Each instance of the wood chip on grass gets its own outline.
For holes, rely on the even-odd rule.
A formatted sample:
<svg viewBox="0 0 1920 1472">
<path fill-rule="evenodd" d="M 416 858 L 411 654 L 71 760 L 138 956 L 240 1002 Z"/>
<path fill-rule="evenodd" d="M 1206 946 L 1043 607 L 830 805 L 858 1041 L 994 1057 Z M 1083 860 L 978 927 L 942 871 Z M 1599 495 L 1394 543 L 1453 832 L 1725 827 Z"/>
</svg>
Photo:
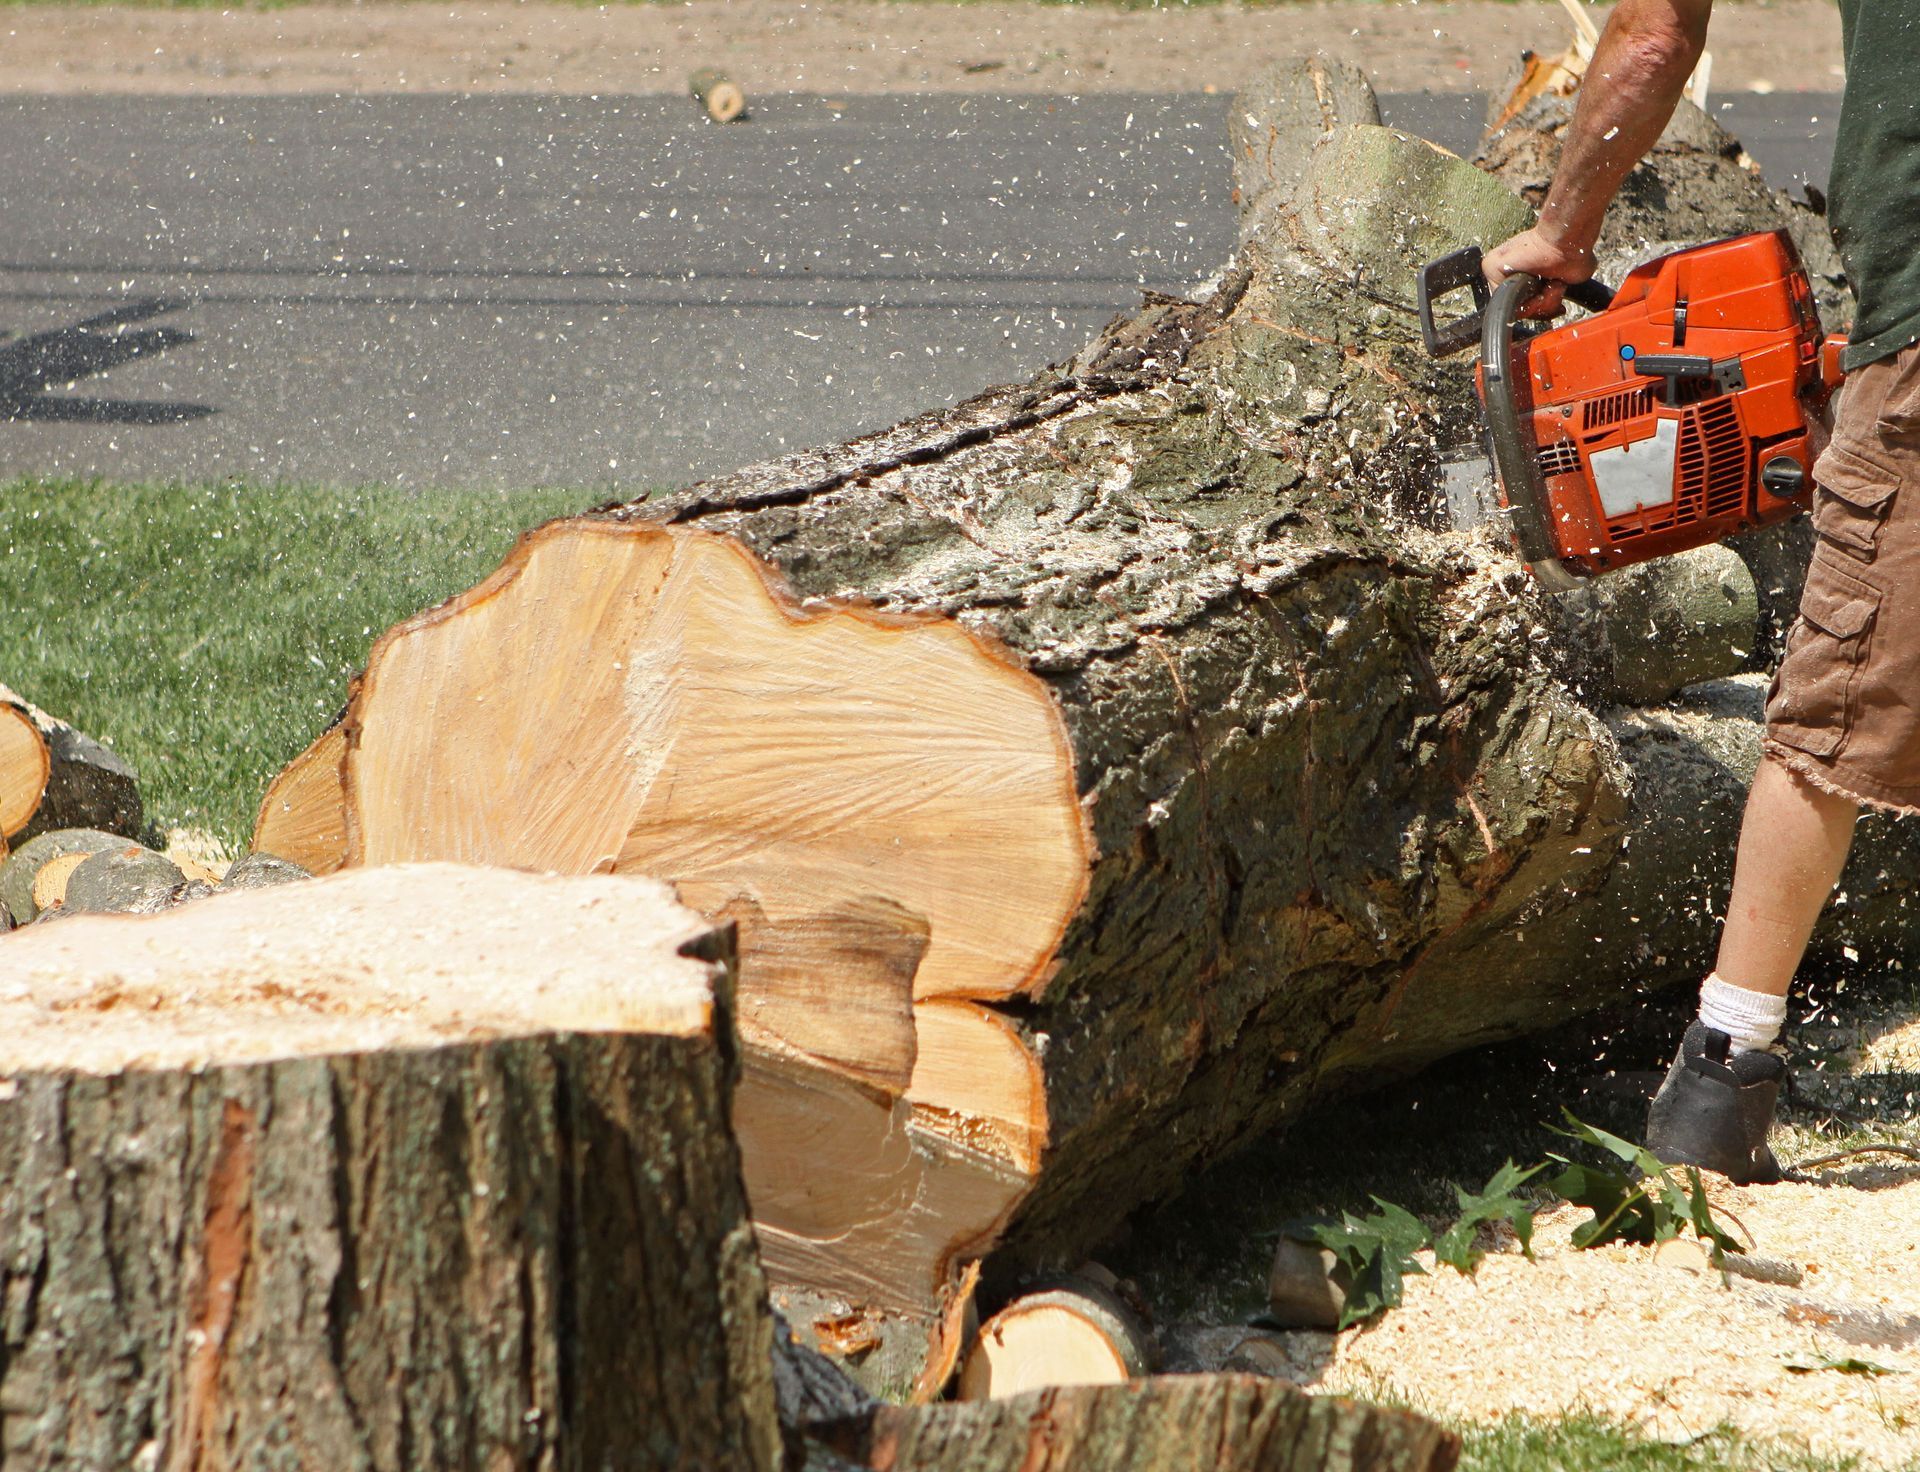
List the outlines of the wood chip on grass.
<svg viewBox="0 0 1920 1472">
<path fill-rule="evenodd" d="M 1532 1264 L 1512 1248 L 1489 1255 L 1472 1280 L 1444 1268 L 1407 1281 L 1405 1302 L 1371 1326 L 1343 1333 L 1314 1389 L 1403 1399 L 1461 1422 L 1491 1424 L 1515 1413 L 1540 1419 L 1587 1413 L 1622 1422 L 1654 1440 L 1688 1440 L 1728 1423 L 1749 1437 L 1800 1446 L 1821 1456 L 1857 1457 L 1864 1468 L 1910 1468 L 1920 1456 L 1920 1166 L 1867 1160 L 1825 1173 L 1831 1183 L 1739 1188 L 1709 1179 L 1715 1216 L 1740 1226 L 1767 1281 L 1701 1267 L 1701 1255 L 1622 1245 L 1576 1251 L 1569 1235 L 1589 1213 L 1565 1204 L 1539 1217 Z"/>
</svg>

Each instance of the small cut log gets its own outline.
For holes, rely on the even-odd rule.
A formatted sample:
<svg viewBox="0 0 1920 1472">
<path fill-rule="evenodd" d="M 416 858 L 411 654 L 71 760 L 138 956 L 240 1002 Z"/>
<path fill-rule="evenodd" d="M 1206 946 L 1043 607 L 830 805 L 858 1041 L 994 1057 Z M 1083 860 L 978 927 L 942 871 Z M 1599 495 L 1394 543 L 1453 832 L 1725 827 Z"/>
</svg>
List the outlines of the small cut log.
<svg viewBox="0 0 1920 1472">
<path fill-rule="evenodd" d="M 119 834 L 84 828 L 47 831 L 23 843 L 0 863 L 0 908 L 7 909 L 15 923 L 23 925 L 63 903 L 67 884 L 75 870 L 91 855 L 128 848 L 129 840 Z"/>
<path fill-rule="evenodd" d="M 0 836 L 10 837 L 15 846 L 41 833 L 66 828 L 96 828 L 135 838 L 142 828 L 143 810 L 133 769 L 105 745 L 0 685 L 0 724 L 8 724 L 9 711 L 15 725 L 22 716 L 34 728 L 45 748 L 47 769 L 41 796 L 29 817 L 16 829 L 6 828 L 6 814 L 0 811 Z M 0 733 L 0 805 L 6 804 L 8 792 L 4 767 L 7 736 Z"/>
<path fill-rule="evenodd" d="M 984 1322 L 962 1369 L 957 1392 L 961 1400 L 1002 1399 L 1053 1386 L 1118 1384 L 1148 1375 L 1157 1363 L 1157 1349 L 1151 1331 L 1138 1312 L 1108 1283 L 1076 1275 L 1023 1294 Z"/>
<path fill-rule="evenodd" d="M 689 91 L 710 120 L 719 123 L 729 123 L 741 117 L 746 110 L 746 97 L 740 86 L 718 69 L 704 68 L 694 72 L 689 79 Z"/>
<path fill-rule="evenodd" d="M 4 855 L 7 839 L 24 828 L 42 803 L 51 769 L 51 759 L 47 744 L 35 722 L 25 710 L 0 698 L 0 855 Z"/>
</svg>

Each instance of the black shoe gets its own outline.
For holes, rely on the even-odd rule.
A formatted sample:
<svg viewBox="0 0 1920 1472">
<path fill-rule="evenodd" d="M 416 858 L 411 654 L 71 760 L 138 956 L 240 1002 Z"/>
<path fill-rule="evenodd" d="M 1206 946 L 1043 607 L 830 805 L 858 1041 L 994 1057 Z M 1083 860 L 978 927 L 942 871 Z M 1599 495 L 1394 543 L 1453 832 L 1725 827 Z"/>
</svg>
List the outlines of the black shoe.
<svg viewBox="0 0 1920 1472">
<path fill-rule="evenodd" d="M 1781 1180 L 1781 1171 L 1766 1142 L 1776 1103 L 1787 1070 L 1784 1058 L 1770 1051 L 1746 1052 L 1732 1057 L 1730 1036 L 1696 1021 L 1689 1026 L 1674 1062 L 1650 1106 L 1646 1146 L 1666 1164 L 1697 1166 L 1723 1175 L 1736 1184 L 1769 1184 Z"/>
</svg>

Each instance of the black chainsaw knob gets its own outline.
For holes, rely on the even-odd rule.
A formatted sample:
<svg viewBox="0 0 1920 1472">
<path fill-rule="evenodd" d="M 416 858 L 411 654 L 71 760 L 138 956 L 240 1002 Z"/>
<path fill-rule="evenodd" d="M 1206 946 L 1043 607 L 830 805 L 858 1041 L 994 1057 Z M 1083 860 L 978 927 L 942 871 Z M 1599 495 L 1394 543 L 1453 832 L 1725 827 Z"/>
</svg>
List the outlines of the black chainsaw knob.
<svg viewBox="0 0 1920 1472">
<path fill-rule="evenodd" d="M 1805 482 L 1805 472 L 1799 462 L 1787 456 L 1777 456 L 1767 462 L 1760 473 L 1762 487 L 1775 497 L 1784 500 L 1795 500 L 1801 495 Z"/>
</svg>

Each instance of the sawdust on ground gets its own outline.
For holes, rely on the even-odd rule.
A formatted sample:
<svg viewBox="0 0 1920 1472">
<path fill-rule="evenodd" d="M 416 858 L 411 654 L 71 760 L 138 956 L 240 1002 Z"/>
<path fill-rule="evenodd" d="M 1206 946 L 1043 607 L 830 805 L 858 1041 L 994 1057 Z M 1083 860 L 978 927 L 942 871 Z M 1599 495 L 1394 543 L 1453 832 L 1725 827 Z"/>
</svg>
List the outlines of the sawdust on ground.
<svg viewBox="0 0 1920 1472">
<path fill-rule="evenodd" d="M 1216 5 L 1138 10 L 1008 3 L 948 4 L 826 0 L 804 5 L 763 0 L 694 0 L 684 4 L 300 4 L 268 9 L 25 5 L 0 12 L 0 93 L 253 94 L 467 92 L 654 93 L 682 91 L 695 68 L 719 66 L 754 96 L 774 93 L 1232 91 L 1274 56 L 1315 48 L 1343 51 L 1361 60 L 1381 91 L 1484 90 L 1495 87 L 1522 47 L 1558 53 L 1569 43 L 1567 14 L 1552 0 L 1307 0 L 1293 5 Z M 1838 14 L 1827 0 L 1748 0 L 1723 7 L 1710 39 L 1716 90 L 1836 90 L 1842 77 Z"/>
<path fill-rule="evenodd" d="M 1920 1466 L 1920 1166 L 1868 1161 L 1826 1173 L 1830 1182 L 1741 1189 L 1711 1177 L 1710 1195 L 1719 1218 L 1738 1222 L 1764 1280 L 1713 1270 L 1699 1253 L 1666 1254 L 1623 1244 L 1576 1251 L 1569 1235 L 1588 1213 L 1564 1204 L 1539 1220 L 1532 1264 L 1512 1246 L 1487 1258 L 1471 1280 L 1446 1267 L 1408 1281 L 1404 1305 L 1369 1327 L 1342 1334 L 1311 1377 L 1316 1389 L 1400 1397 L 1459 1421 L 1491 1423 L 1515 1412 L 1541 1418 L 1586 1411 L 1626 1423 L 1659 1440 L 1690 1441 L 1727 1422 L 1747 1434 L 1884 1469 Z M 1880 1366 L 1884 1375 L 1840 1368 L 1842 1362 Z"/>
</svg>

